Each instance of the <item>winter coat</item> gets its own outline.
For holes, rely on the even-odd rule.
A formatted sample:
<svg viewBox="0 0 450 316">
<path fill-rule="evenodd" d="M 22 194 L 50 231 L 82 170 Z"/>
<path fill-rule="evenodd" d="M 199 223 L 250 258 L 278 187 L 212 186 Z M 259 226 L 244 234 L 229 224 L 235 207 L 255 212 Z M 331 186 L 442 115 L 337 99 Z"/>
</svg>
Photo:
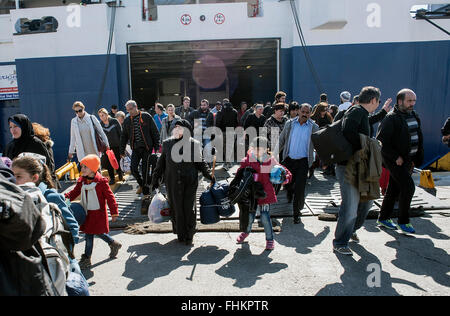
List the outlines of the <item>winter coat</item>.
<svg viewBox="0 0 450 316">
<path fill-rule="evenodd" d="M 140 129 L 147 151 L 151 152 L 153 150 L 158 151 L 160 146 L 160 135 L 155 122 L 151 115 L 146 112 L 141 111 L 136 115 L 140 115 L 139 124 Z M 123 155 L 125 154 L 125 148 L 129 140 L 132 149 L 134 149 L 134 141 L 135 137 L 134 132 L 133 118 L 131 116 L 127 116 L 123 124 L 123 132 L 121 137 L 121 141 L 120 154 Z"/>
<path fill-rule="evenodd" d="M 152 177 L 152 186 L 157 187 L 160 180 L 164 177 L 166 184 L 166 188 L 170 190 L 171 185 L 175 186 L 182 183 L 183 178 L 187 178 L 198 179 L 198 171 L 202 172 L 203 176 L 209 180 L 211 180 L 210 170 L 204 161 L 201 155 L 202 148 L 200 143 L 191 137 L 188 140 L 191 151 L 187 157 L 180 162 L 175 162 L 172 155 L 172 150 L 175 145 L 182 147 L 180 142 L 185 142 L 185 139 L 178 140 L 172 137 L 164 141 L 162 145 L 162 151 L 161 155 L 158 159 L 157 164 Z"/>
<path fill-rule="evenodd" d="M 264 127 L 265 121 L 266 121 L 266 117 L 263 115 L 262 115 L 258 118 L 255 113 L 248 115 L 248 116 L 245 120 L 244 125 L 244 129 L 251 127 L 255 128 L 258 135 L 259 135 L 259 128 Z"/>
<path fill-rule="evenodd" d="M 109 146 L 108 139 L 103 130 L 98 120 L 94 115 L 90 115 L 86 113 L 84 118 L 89 126 L 92 140 L 96 153 L 85 153 L 81 136 L 79 131 L 78 122 L 78 116 L 74 117 L 71 121 L 71 135 L 69 149 L 69 153 L 76 153 L 78 160 L 81 161 L 86 155 L 91 154 L 95 154 L 100 157 L 101 155 L 97 147 L 95 133 L 96 129 L 99 132 L 100 136 L 107 146 Z"/>
<path fill-rule="evenodd" d="M 179 116 L 183 119 L 184 119 L 188 120 L 191 113 L 195 111 L 196 110 L 190 107 L 186 110 L 184 110 L 184 106 L 182 105 L 175 109 L 175 114 Z"/>
<path fill-rule="evenodd" d="M 255 170 L 249 167 L 239 169 L 229 186 L 228 197 L 232 204 L 237 203 L 240 211 L 239 216 L 240 229 L 242 232 L 246 232 L 249 220 L 249 213 L 255 213 L 257 208 L 257 200 L 265 198 L 267 196 L 261 183 L 255 181 L 253 176 L 256 172 Z"/>
<path fill-rule="evenodd" d="M 360 194 L 360 200 L 363 201 L 377 200 L 380 196 L 380 190 L 379 181 L 382 171 L 382 167 L 381 146 L 378 140 L 373 139 L 368 136 L 360 134 L 360 139 L 362 148 L 355 153 L 349 160 L 346 166 L 345 177 L 348 183 L 352 184 L 356 188 Z"/>
<path fill-rule="evenodd" d="M 262 183 L 266 197 L 262 199 L 258 199 L 257 203 L 258 205 L 271 204 L 277 203 L 277 199 L 274 187 L 270 180 L 270 174 L 271 170 L 274 166 L 279 164 L 275 158 L 271 156 L 267 156 L 267 158 L 262 162 L 258 161 L 250 152 L 241 162 L 240 169 L 239 167 L 238 171 L 243 168 L 249 167 L 255 170 L 257 177 L 256 181 Z M 284 167 L 286 170 L 286 180 L 285 184 L 289 183 L 292 179 L 292 175 L 288 169 Z"/>
<path fill-rule="evenodd" d="M 382 148 L 381 150 L 383 159 L 383 163 L 389 170 L 396 166 L 396 161 L 399 156 L 403 158 L 404 162 L 403 166 L 411 166 L 413 162 L 416 166 L 420 166 L 423 162 L 424 157 L 423 136 L 421 129 L 421 122 L 417 114 L 413 110 L 413 114 L 418 122 L 418 133 L 419 141 L 417 153 L 412 158 L 409 153 L 411 145 L 410 142 L 410 136 L 407 123 L 397 106 L 384 119 L 380 125 L 378 131 L 376 138 L 382 142 Z"/>
<path fill-rule="evenodd" d="M 163 119 L 162 122 L 162 126 L 160 130 L 160 143 L 162 144 L 163 141 L 170 137 L 172 132 L 175 127 L 175 123 L 181 119 L 178 115 L 175 115 L 173 120 L 171 122 L 169 128 L 167 128 L 169 120 L 169 118 L 168 116 Z"/>
<path fill-rule="evenodd" d="M 3 155 L 10 158 L 12 160 L 20 154 L 25 152 L 34 153 L 44 156 L 46 159 L 46 164 L 49 168 L 52 173 L 54 172 L 55 168 L 53 159 L 51 158 L 46 145 L 39 139 L 35 136 L 31 121 L 28 118 L 28 117 L 22 114 L 17 114 L 10 117 L 7 121 L 12 121 L 18 123 L 20 127 L 22 132 L 21 137 L 17 139 L 13 139 L 6 147 Z"/>
<path fill-rule="evenodd" d="M 271 150 L 275 149 L 277 144 L 279 140 L 279 136 L 280 136 L 284 128 L 287 121 L 287 117 L 282 117 L 282 121 L 278 121 L 273 115 L 268 119 L 267 119 L 264 125 L 265 128 L 267 128 L 267 138 L 269 142 L 269 146 Z M 274 145 L 275 146 L 271 147 L 272 143 L 272 128 L 274 128 L 278 129 L 278 138 L 274 140 Z"/>
<path fill-rule="evenodd" d="M 120 146 L 120 141 L 122 132 L 122 128 L 118 120 L 114 118 L 109 117 L 108 120 L 108 126 L 107 126 L 101 121 L 100 123 L 104 132 L 107 137 L 109 144 L 110 148 L 119 148 Z"/>
<path fill-rule="evenodd" d="M 111 216 L 118 215 L 118 206 L 115 197 L 108 184 L 108 179 L 101 176 L 101 174 L 97 172 L 93 181 L 97 183 L 95 189 L 100 207 L 98 210 L 91 210 L 87 211 L 87 215 L 85 223 L 80 228 L 80 230 L 87 234 L 92 234 L 97 235 L 107 233 L 109 232 L 109 226 L 108 215 L 106 206 L 108 205 Z M 81 194 L 83 185 L 91 183 L 84 177 L 80 177 L 78 180 L 74 189 L 64 196 L 72 201 L 74 200 Z"/>
<path fill-rule="evenodd" d="M 233 108 L 231 104 L 230 105 L 226 105 L 221 111 L 217 113 L 216 122 L 216 126 L 222 130 L 224 132 L 225 132 L 227 127 L 231 127 L 236 128 L 239 124 L 238 119 L 238 115 L 237 111 Z"/>
</svg>

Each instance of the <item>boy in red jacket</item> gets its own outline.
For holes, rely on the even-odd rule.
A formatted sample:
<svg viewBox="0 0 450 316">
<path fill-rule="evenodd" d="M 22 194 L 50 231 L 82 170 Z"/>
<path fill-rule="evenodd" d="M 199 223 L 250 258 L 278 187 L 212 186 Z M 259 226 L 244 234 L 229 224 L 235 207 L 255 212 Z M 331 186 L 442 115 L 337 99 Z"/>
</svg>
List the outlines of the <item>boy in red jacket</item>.
<svg viewBox="0 0 450 316">
<path fill-rule="evenodd" d="M 271 171 L 274 166 L 280 165 L 275 158 L 268 153 L 268 140 L 264 137 L 258 137 L 253 140 L 250 149 L 246 157 L 241 162 L 240 169 L 243 168 L 250 167 L 256 171 L 254 175 L 254 180 L 262 184 L 266 195 L 265 199 L 258 199 L 257 202 L 258 206 L 256 211 L 260 211 L 261 220 L 263 224 L 266 236 L 266 250 L 274 250 L 273 230 L 269 212 L 270 204 L 278 203 L 274 187 L 271 181 Z M 249 222 L 247 231 L 240 234 L 237 239 L 237 243 L 243 243 L 250 233 L 254 221 L 256 216 L 256 212 L 249 212 Z M 288 184 L 291 180 L 292 176 L 290 172 L 287 168 L 283 167 L 285 171 L 285 180 L 282 184 Z"/>
<path fill-rule="evenodd" d="M 112 239 L 109 235 L 109 226 L 108 215 L 106 205 L 108 205 L 112 218 L 112 222 L 116 221 L 118 214 L 118 206 L 115 197 L 108 184 L 108 179 L 102 176 L 98 171 L 100 164 L 100 158 L 95 155 L 88 155 L 82 159 L 80 163 L 81 167 L 81 177 L 79 178 L 75 187 L 71 192 L 65 194 L 65 197 L 72 201 L 81 195 L 81 204 L 87 212 L 86 220 L 79 230 L 84 231 L 86 240 L 85 251 L 79 263 L 82 268 L 89 268 L 91 265 L 91 257 L 93 249 L 93 243 L 95 235 L 107 242 L 111 249 L 110 258 L 115 258 L 122 245 Z"/>
</svg>

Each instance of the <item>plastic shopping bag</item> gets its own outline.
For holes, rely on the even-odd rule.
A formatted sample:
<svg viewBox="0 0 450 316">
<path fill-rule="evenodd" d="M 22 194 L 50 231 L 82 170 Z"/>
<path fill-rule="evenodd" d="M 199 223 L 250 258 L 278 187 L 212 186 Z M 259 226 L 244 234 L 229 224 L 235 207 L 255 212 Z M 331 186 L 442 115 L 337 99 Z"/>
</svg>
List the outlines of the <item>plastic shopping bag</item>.
<svg viewBox="0 0 450 316">
<path fill-rule="evenodd" d="M 152 200 L 149 206 L 148 213 L 148 217 L 151 222 L 156 223 L 160 223 L 165 222 L 170 220 L 170 217 L 169 204 L 165 196 L 157 190 L 155 195 Z"/>
</svg>

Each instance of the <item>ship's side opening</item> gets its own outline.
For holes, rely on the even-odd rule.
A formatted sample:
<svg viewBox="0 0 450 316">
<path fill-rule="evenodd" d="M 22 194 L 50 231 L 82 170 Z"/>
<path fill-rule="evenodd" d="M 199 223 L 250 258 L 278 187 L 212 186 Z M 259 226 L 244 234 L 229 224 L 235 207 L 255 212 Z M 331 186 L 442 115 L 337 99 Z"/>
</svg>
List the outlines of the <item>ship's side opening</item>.
<svg viewBox="0 0 450 316">
<path fill-rule="evenodd" d="M 188 95 L 191 99 L 191 107 L 197 107 L 202 99 L 207 99 L 211 105 L 224 98 L 229 98 L 236 108 L 243 101 L 249 103 L 273 101 L 278 86 L 279 48 L 279 39 L 254 39 L 250 40 L 226 40 L 175 42 L 132 44 L 128 46 L 130 86 L 131 96 L 140 106 L 149 109 L 157 101 L 165 106 L 169 104 L 180 105 L 183 97 Z"/>
</svg>

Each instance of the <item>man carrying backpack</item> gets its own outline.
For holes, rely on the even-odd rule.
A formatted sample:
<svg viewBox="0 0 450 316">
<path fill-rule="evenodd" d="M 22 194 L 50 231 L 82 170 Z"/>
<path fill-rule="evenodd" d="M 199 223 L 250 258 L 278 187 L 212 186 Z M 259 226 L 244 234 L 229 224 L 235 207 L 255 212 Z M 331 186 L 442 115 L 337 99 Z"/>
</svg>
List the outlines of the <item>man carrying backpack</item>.
<svg viewBox="0 0 450 316">
<path fill-rule="evenodd" d="M 373 204 L 373 200 L 365 201 L 361 201 L 359 190 L 347 180 L 345 174 L 348 161 L 338 162 L 336 169 L 336 174 L 340 187 L 342 201 L 340 207 L 338 221 L 333 242 L 333 250 L 338 253 L 346 255 L 351 255 L 353 254 L 348 245 L 350 239 L 359 242 L 356 232 L 363 224 Z M 362 89 L 359 95 L 359 104 L 352 107 L 345 114 L 342 123 L 342 131 L 345 138 L 351 145 L 353 154 L 362 148 L 360 138 L 360 134 L 368 136 L 370 135 L 369 113 L 374 112 L 378 107 L 381 94 L 379 89 L 371 86 Z"/>
</svg>

